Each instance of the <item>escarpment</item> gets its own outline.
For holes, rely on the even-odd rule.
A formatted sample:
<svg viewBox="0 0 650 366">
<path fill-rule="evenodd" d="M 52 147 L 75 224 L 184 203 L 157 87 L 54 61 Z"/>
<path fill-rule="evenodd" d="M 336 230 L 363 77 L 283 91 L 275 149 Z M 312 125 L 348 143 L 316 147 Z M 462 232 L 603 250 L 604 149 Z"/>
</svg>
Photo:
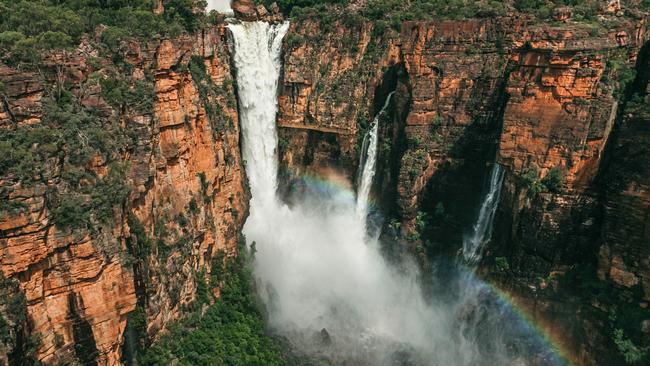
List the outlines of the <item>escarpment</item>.
<svg viewBox="0 0 650 366">
<path fill-rule="evenodd" d="M 410 246 L 418 255 L 454 255 L 475 218 L 491 165 L 497 163 L 506 168 L 506 174 L 491 241 L 487 245 L 480 272 L 507 291 L 560 342 L 574 363 L 589 365 L 625 363 L 617 345 L 626 338 L 647 347 L 648 298 L 647 205 L 644 182 L 645 122 L 647 98 L 647 20 L 643 17 L 619 22 L 616 27 L 596 31 L 581 23 L 540 24 L 523 17 L 457 21 L 403 22 L 399 32 L 344 14 L 334 25 L 311 19 L 293 22 L 285 43 L 284 87 L 279 97 L 280 162 L 285 178 L 306 174 L 328 174 L 332 169 L 355 181 L 359 149 L 368 124 L 390 91 L 395 91 L 391 116 L 380 123 L 378 179 L 373 190 L 387 217 L 384 236 Z"/>
<path fill-rule="evenodd" d="M 413 251 L 426 276 L 434 270 L 426 258 L 438 256 L 455 257 L 473 223 L 493 164 L 500 164 L 505 172 L 493 229 L 476 273 L 506 292 L 559 343 L 573 363 L 580 365 L 619 365 L 627 361 L 623 347 L 650 348 L 650 184 L 649 39 L 647 15 L 619 16 L 606 28 L 573 21 L 541 22 L 523 14 L 460 20 L 402 21 L 399 27 L 347 11 L 324 17 L 295 16 L 284 39 L 277 115 L 280 193 L 290 193 L 295 178 L 312 175 L 336 176 L 355 185 L 364 136 L 390 93 L 394 92 L 385 116 L 379 119 L 378 161 L 372 194 L 385 215 L 382 234 L 389 252 Z M 194 311 L 200 313 L 221 294 L 210 275 L 229 256 L 236 256 L 250 199 L 243 167 L 232 52 L 225 21 L 220 17 L 193 33 L 148 40 L 121 39 L 111 51 L 100 45 L 106 29 L 100 26 L 75 49 L 48 53 L 37 68 L 0 66 L 0 129 L 10 143 L 1 140 L 0 209 L 0 327 L 0 365 L 37 361 L 47 365 L 73 363 L 105 365 L 132 364 L 138 349 L 146 348 L 175 321 Z M 280 10 L 237 1 L 234 13 L 243 20 L 282 21 Z"/>
<path fill-rule="evenodd" d="M 43 166 L 26 166 L 24 172 L 13 169 L 0 178 L 3 210 L 0 220 L 0 246 L 3 282 L 8 290 L 0 308 L 15 340 L 0 350 L 2 364 L 13 364 L 28 356 L 45 364 L 69 363 L 76 360 L 86 364 L 115 365 L 130 352 L 122 350 L 151 340 L 172 321 L 182 316 L 188 308 L 204 306 L 197 294 L 199 286 L 205 288 L 214 261 L 236 253 L 239 231 L 247 213 L 248 201 L 239 151 L 239 126 L 224 24 L 208 28 L 192 36 L 146 42 L 123 42 L 115 63 L 87 41 L 74 51 L 57 54 L 38 74 L 0 66 L 0 125 L 18 135 L 43 128 L 41 140 L 29 143 L 37 144 L 39 156 L 20 156 L 24 159 L 43 159 Z M 96 128 L 91 130 L 87 124 L 72 125 L 74 117 L 87 114 Z M 104 149 L 87 151 L 88 141 L 110 144 Z M 70 134 L 64 146 L 59 142 L 59 134 Z M 143 339 L 126 339 L 136 334 L 145 335 Z M 15 154 L 22 153 L 22 146 L 13 146 Z M 72 144 L 81 144 L 78 151 L 72 149 Z M 69 107 L 75 114 L 65 114 Z M 55 88 L 50 77 L 56 77 Z"/>
</svg>

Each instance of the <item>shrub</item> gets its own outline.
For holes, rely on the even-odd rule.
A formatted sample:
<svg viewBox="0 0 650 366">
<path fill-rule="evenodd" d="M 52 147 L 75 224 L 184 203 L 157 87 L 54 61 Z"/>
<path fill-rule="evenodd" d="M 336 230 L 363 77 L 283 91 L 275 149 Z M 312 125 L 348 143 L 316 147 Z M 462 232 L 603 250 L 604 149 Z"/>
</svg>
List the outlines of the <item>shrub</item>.
<svg viewBox="0 0 650 366">
<path fill-rule="evenodd" d="M 83 228 L 88 225 L 90 217 L 88 207 L 84 198 L 80 195 L 72 193 L 73 194 L 67 194 L 62 197 L 57 207 L 53 210 L 51 218 L 54 224 L 60 229 L 75 228 Z"/>
<path fill-rule="evenodd" d="M 628 364 L 634 364 L 644 359 L 650 350 L 650 347 L 640 347 L 633 342 L 625 336 L 623 329 L 615 329 L 613 335 L 613 340 L 618 350 Z"/>
<path fill-rule="evenodd" d="M 538 170 L 534 167 L 530 167 L 525 169 L 520 176 L 525 185 L 535 194 L 540 193 L 545 190 L 545 187 L 540 180 L 539 174 Z"/>
<path fill-rule="evenodd" d="M 509 264 L 506 257 L 496 257 L 495 259 L 495 263 L 496 269 L 500 272 L 505 272 L 509 270 L 510 268 Z"/>
<path fill-rule="evenodd" d="M 101 38 L 111 50 L 116 50 L 120 40 L 126 37 L 135 37 L 145 41 L 157 35 L 177 35 L 182 31 L 195 32 L 204 24 L 205 17 L 202 12 L 194 12 L 195 6 L 201 7 L 206 5 L 205 1 L 185 0 L 170 0 L 165 2 L 165 12 L 161 15 L 152 13 L 152 2 L 148 0 L 117 0 L 107 1 L 85 0 L 53 0 L 31 1 L 24 0 L 10 1 L 3 0 L 0 4 L 0 36 L 0 49 L 5 52 L 0 57 L 13 63 L 23 62 L 30 63 L 39 61 L 33 57 L 45 50 L 71 47 L 79 43 L 83 33 L 92 33 L 98 25 L 108 26 Z"/>
<path fill-rule="evenodd" d="M 315 7 L 319 5 L 340 4 L 344 5 L 348 3 L 348 0 L 256 0 L 256 3 L 261 3 L 269 7 L 275 2 L 277 3 L 281 10 L 285 14 L 292 14 L 292 10 L 296 7 L 299 11 L 301 8 L 308 8 Z"/>
<path fill-rule="evenodd" d="M 286 37 L 285 41 L 287 46 L 289 50 L 296 48 L 302 44 L 305 43 L 305 39 L 301 34 L 295 33 L 291 33 Z"/>
<path fill-rule="evenodd" d="M 563 177 L 561 169 L 558 167 L 550 169 L 546 176 L 542 179 L 542 183 L 547 190 L 551 192 L 556 193 L 560 191 L 562 187 L 562 183 Z"/>
<path fill-rule="evenodd" d="M 255 294 L 252 273 L 250 266 L 250 254 L 240 243 L 239 256 L 225 259 L 222 251 L 214 259 L 210 285 L 221 284 L 221 297 L 202 314 L 198 309 L 188 318 L 169 327 L 169 333 L 141 353 L 138 358 L 138 364 L 143 366 L 152 365 L 167 365 L 175 361 L 182 365 L 283 365 L 287 364 L 277 344 L 265 334 L 265 327 L 257 298 Z M 212 296 L 206 284 L 203 271 L 198 271 L 196 275 L 199 295 L 198 301 L 209 301 Z"/>
</svg>

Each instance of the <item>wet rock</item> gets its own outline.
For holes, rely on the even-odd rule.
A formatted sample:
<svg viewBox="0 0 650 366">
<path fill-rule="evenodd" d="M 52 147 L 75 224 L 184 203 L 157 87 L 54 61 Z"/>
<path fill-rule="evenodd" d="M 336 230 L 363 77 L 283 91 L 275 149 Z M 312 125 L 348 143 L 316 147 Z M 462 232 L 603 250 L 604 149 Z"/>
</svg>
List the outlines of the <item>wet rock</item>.
<svg viewBox="0 0 650 366">
<path fill-rule="evenodd" d="M 318 338 L 319 342 L 323 345 L 331 345 L 332 341 L 331 337 L 329 333 L 326 328 L 323 328 L 318 334 Z"/>
<path fill-rule="evenodd" d="M 264 5 L 260 4 L 256 7 L 256 11 L 259 18 L 262 19 L 269 15 L 269 13 L 265 7 Z"/>
</svg>

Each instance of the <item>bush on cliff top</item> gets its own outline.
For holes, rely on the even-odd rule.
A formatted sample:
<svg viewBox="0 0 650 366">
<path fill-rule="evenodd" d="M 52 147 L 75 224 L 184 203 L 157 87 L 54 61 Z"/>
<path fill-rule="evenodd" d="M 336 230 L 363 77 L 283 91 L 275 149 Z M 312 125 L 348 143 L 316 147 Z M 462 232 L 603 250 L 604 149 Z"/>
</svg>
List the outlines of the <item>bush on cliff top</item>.
<svg viewBox="0 0 650 366">
<path fill-rule="evenodd" d="M 31 0 L 0 0 L 0 54 L 4 54 L 0 58 L 13 64 L 20 62 L 27 63 L 35 63 L 42 52 L 47 50 L 71 48 L 79 43 L 83 34 L 92 34 L 98 25 L 108 26 L 112 30 L 112 35 L 118 33 L 126 37 L 138 37 L 144 40 L 149 39 L 157 35 L 176 35 L 184 31 L 195 32 L 201 25 L 201 16 L 194 13 L 194 6 L 206 6 L 205 0 L 171 0 L 165 2 L 165 13 L 158 15 L 153 13 L 153 2 L 149 0 L 45 0 L 41 1 Z"/>
</svg>

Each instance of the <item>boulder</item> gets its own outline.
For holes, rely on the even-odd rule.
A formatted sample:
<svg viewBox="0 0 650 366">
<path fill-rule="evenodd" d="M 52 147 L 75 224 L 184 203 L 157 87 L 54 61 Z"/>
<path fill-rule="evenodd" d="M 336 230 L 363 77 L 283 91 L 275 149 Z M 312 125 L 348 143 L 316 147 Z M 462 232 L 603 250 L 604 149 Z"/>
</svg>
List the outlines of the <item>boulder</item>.
<svg viewBox="0 0 650 366">
<path fill-rule="evenodd" d="M 257 15 L 258 15 L 260 19 L 265 18 L 269 13 L 265 7 L 261 4 L 260 4 L 256 7 Z"/>
<path fill-rule="evenodd" d="M 572 9 L 569 7 L 563 6 L 565 7 L 559 7 L 554 10 L 554 12 L 553 16 L 555 20 L 565 22 L 571 19 L 573 14 L 572 13 Z"/>
<path fill-rule="evenodd" d="M 243 20 L 248 21 L 254 21 L 258 19 L 257 14 L 257 10 L 255 5 L 252 0 L 234 0 L 231 6 L 236 17 Z"/>
<path fill-rule="evenodd" d="M 615 14 L 622 10 L 620 0 L 611 0 L 607 2 L 606 11 L 608 13 L 613 13 Z"/>
</svg>

